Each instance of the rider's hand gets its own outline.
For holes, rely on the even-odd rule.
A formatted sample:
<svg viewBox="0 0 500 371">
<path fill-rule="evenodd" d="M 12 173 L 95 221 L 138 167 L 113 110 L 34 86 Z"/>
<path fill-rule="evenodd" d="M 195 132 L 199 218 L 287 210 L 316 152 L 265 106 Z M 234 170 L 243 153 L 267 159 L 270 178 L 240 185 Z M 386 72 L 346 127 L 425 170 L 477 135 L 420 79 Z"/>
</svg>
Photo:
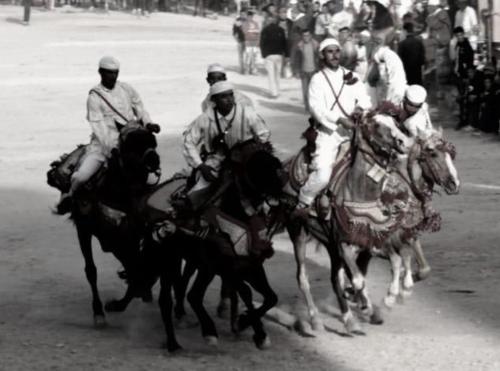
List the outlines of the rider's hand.
<svg viewBox="0 0 500 371">
<path fill-rule="evenodd" d="M 204 179 L 208 181 L 209 182 L 214 182 L 217 178 L 215 174 L 214 176 L 215 169 L 212 167 L 204 163 L 202 163 L 202 164 L 198 166 L 197 170 L 200 171 Z"/>
<path fill-rule="evenodd" d="M 153 133 L 159 133 L 161 129 L 159 124 L 153 123 L 149 123 L 145 125 L 145 126 L 147 130 Z"/>
</svg>

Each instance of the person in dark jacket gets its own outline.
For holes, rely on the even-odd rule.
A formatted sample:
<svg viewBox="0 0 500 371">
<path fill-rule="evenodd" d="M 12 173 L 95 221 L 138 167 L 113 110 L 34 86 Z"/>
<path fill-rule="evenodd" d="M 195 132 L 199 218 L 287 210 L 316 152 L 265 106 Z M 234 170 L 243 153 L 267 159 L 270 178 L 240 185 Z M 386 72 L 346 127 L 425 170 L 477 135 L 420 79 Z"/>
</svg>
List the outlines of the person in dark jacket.
<svg viewBox="0 0 500 371">
<path fill-rule="evenodd" d="M 469 41 L 465 36 L 464 28 L 460 27 L 456 27 L 454 30 L 454 34 L 457 41 L 450 43 L 450 59 L 452 60 L 454 67 L 454 71 L 458 76 L 459 79 L 463 79 L 467 77 L 467 70 L 473 66 L 474 56 L 474 52 L 471 45 Z"/>
<path fill-rule="evenodd" d="M 308 93 L 310 81 L 313 75 L 318 71 L 319 63 L 319 43 L 313 39 L 311 31 L 305 28 L 302 32 L 302 39 L 298 44 L 295 50 L 294 58 L 300 67 L 300 74 L 304 105 L 306 110 L 309 111 L 308 98 Z"/>
<path fill-rule="evenodd" d="M 422 75 L 422 71 L 425 64 L 425 48 L 423 42 L 419 37 L 415 35 L 413 23 L 405 23 L 403 27 L 407 34 L 406 39 L 399 43 L 398 50 L 398 54 L 402 61 L 407 79 L 408 85 L 423 85 Z"/>
<path fill-rule="evenodd" d="M 268 75 L 269 80 L 270 94 L 272 98 L 277 98 L 279 95 L 279 81 L 281 74 L 281 69 L 283 65 L 283 59 L 287 52 L 287 41 L 284 30 L 278 25 L 277 18 L 273 17 L 269 22 L 269 23 L 261 32 L 260 44 L 261 54 L 265 61 L 265 65 Z"/>
</svg>

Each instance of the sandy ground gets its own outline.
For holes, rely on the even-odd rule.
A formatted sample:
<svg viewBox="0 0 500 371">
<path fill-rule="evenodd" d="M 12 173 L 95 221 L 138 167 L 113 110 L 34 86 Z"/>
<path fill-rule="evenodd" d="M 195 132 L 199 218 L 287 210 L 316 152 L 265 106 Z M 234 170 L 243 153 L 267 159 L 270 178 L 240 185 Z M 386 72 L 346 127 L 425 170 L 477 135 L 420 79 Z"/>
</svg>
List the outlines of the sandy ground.
<svg viewBox="0 0 500 371">
<path fill-rule="evenodd" d="M 309 266 L 313 292 L 322 309 L 327 329 L 313 338 L 303 337 L 274 321 L 265 321 L 273 343 L 271 350 L 259 351 L 253 346 L 249 333 L 236 339 L 230 334 L 227 321 L 217 320 L 221 338 L 218 349 L 211 349 L 202 341 L 198 327 L 178 330 L 179 341 L 189 350 L 172 357 L 160 348 L 164 335 L 157 305 L 134 302 L 125 314 L 108 315 L 108 328 L 96 331 L 92 325 L 89 288 L 83 272 L 83 262 L 71 223 L 50 213 L 49 209 L 58 198 L 57 192 L 46 185 L 45 174 L 49 163 L 62 153 L 88 140 L 89 128 L 84 119 L 86 94 L 98 80 L 96 63 L 103 54 L 113 54 L 122 61 L 121 79 L 135 84 L 152 116 L 164 128 L 159 138 L 164 174 L 169 175 L 183 166 L 179 143 L 181 130 L 200 112 L 200 103 L 207 90 L 204 78 L 207 64 L 220 61 L 229 71 L 229 78 L 253 100 L 273 131 L 273 139 L 283 158 L 301 146 L 299 135 L 304 128 L 306 118 L 301 104 L 300 83 L 296 80 L 282 81 L 283 93 L 279 100 L 267 99 L 265 76 L 240 76 L 237 72 L 236 47 L 230 35 L 231 19 L 210 20 L 183 15 L 155 14 L 148 20 L 118 13 L 109 15 L 74 11 L 45 12 L 34 9 L 29 28 L 18 23 L 22 8 L 0 7 L 0 97 L 2 117 L 0 146 L 0 370 L 212 370 L 224 368 L 230 370 L 500 370 L 499 312 L 500 254 L 498 247 L 498 202 L 500 195 L 499 163 L 500 140 L 492 137 L 476 138 L 450 130 L 453 118 L 444 107 L 433 111 L 435 122 L 448 127 L 446 134 L 458 147 L 457 164 L 463 185 L 459 196 L 437 198 L 436 205 L 442 212 L 444 222 L 441 232 L 422 237 L 433 271 L 431 278 L 418 284 L 412 297 L 392 310 L 385 310 L 386 324 L 377 328 L 364 323 L 366 336 L 351 338 L 344 337 L 329 282 L 328 262 L 324 252 L 311 252 Z M 295 268 L 290 242 L 284 234 L 276 238 L 277 255 L 267 265 L 271 282 L 280 297 L 279 308 L 297 316 L 304 315 L 304 306 L 294 278 Z M 108 299 L 119 296 L 125 288 L 115 273 L 120 267 L 116 261 L 95 247 L 102 298 Z M 369 284 L 375 301 L 381 301 L 388 284 L 389 268 L 386 261 L 375 261 L 371 268 Z M 214 313 L 218 285 L 212 285 L 207 296 L 207 306 Z"/>
</svg>

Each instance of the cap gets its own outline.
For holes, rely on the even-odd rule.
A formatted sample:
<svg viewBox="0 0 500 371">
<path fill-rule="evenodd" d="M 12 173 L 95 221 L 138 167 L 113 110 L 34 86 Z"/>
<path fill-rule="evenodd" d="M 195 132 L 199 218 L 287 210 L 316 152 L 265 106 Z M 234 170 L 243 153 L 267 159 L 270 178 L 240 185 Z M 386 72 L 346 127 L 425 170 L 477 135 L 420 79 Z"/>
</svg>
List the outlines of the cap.
<svg viewBox="0 0 500 371">
<path fill-rule="evenodd" d="M 219 81 L 210 86 L 209 95 L 212 96 L 225 92 L 234 90 L 233 86 L 230 82 L 226 81 Z"/>
<path fill-rule="evenodd" d="M 407 87 L 405 94 L 406 99 L 415 105 L 420 105 L 424 103 L 426 99 L 427 95 L 427 92 L 425 88 L 419 85 L 411 85 Z"/>
<path fill-rule="evenodd" d="M 225 74 L 226 72 L 223 66 L 218 63 L 213 63 L 215 64 L 210 64 L 207 69 L 207 74 L 210 73 L 223 73 Z"/>
<path fill-rule="evenodd" d="M 119 70 L 120 66 L 120 65 L 119 61 L 115 58 L 111 56 L 105 56 L 100 59 L 99 64 L 99 68 L 105 69 L 108 70 Z"/>
<path fill-rule="evenodd" d="M 331 46 L 336 46 L 340 49 L 340 45 L 338 41 L 334 38 L 327 38 L 321 42 L 319 46 L 319 50 L 320 52 L 324 50 L 326 47 Z"/>
</svg>

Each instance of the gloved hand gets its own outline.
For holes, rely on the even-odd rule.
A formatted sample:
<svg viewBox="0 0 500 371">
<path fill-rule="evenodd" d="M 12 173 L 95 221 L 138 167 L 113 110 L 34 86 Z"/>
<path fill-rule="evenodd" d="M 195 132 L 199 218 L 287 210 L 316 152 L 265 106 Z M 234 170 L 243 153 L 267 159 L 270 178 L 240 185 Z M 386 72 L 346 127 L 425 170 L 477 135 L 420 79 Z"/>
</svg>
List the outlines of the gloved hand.
<svg viewBox="0 0 500 371">
<path fill-rule="evenodd" d="M 200 171 L 204 179 L 208 181 L 209 182 L 213 182 L 218 178 L 213 174 L 215 173 L 215 169 L 212 167 L 204 163 L 202 163 L 202 164 L 198 166 L 197 170 Z"/>
<path fill-rule="evenodd" d="M 159 133 L 161 130 L 160 125 L 155 123 L 149 123 L 145 125 L 145 126 L 147 130 L 153 133 Z"/>
</svg>

